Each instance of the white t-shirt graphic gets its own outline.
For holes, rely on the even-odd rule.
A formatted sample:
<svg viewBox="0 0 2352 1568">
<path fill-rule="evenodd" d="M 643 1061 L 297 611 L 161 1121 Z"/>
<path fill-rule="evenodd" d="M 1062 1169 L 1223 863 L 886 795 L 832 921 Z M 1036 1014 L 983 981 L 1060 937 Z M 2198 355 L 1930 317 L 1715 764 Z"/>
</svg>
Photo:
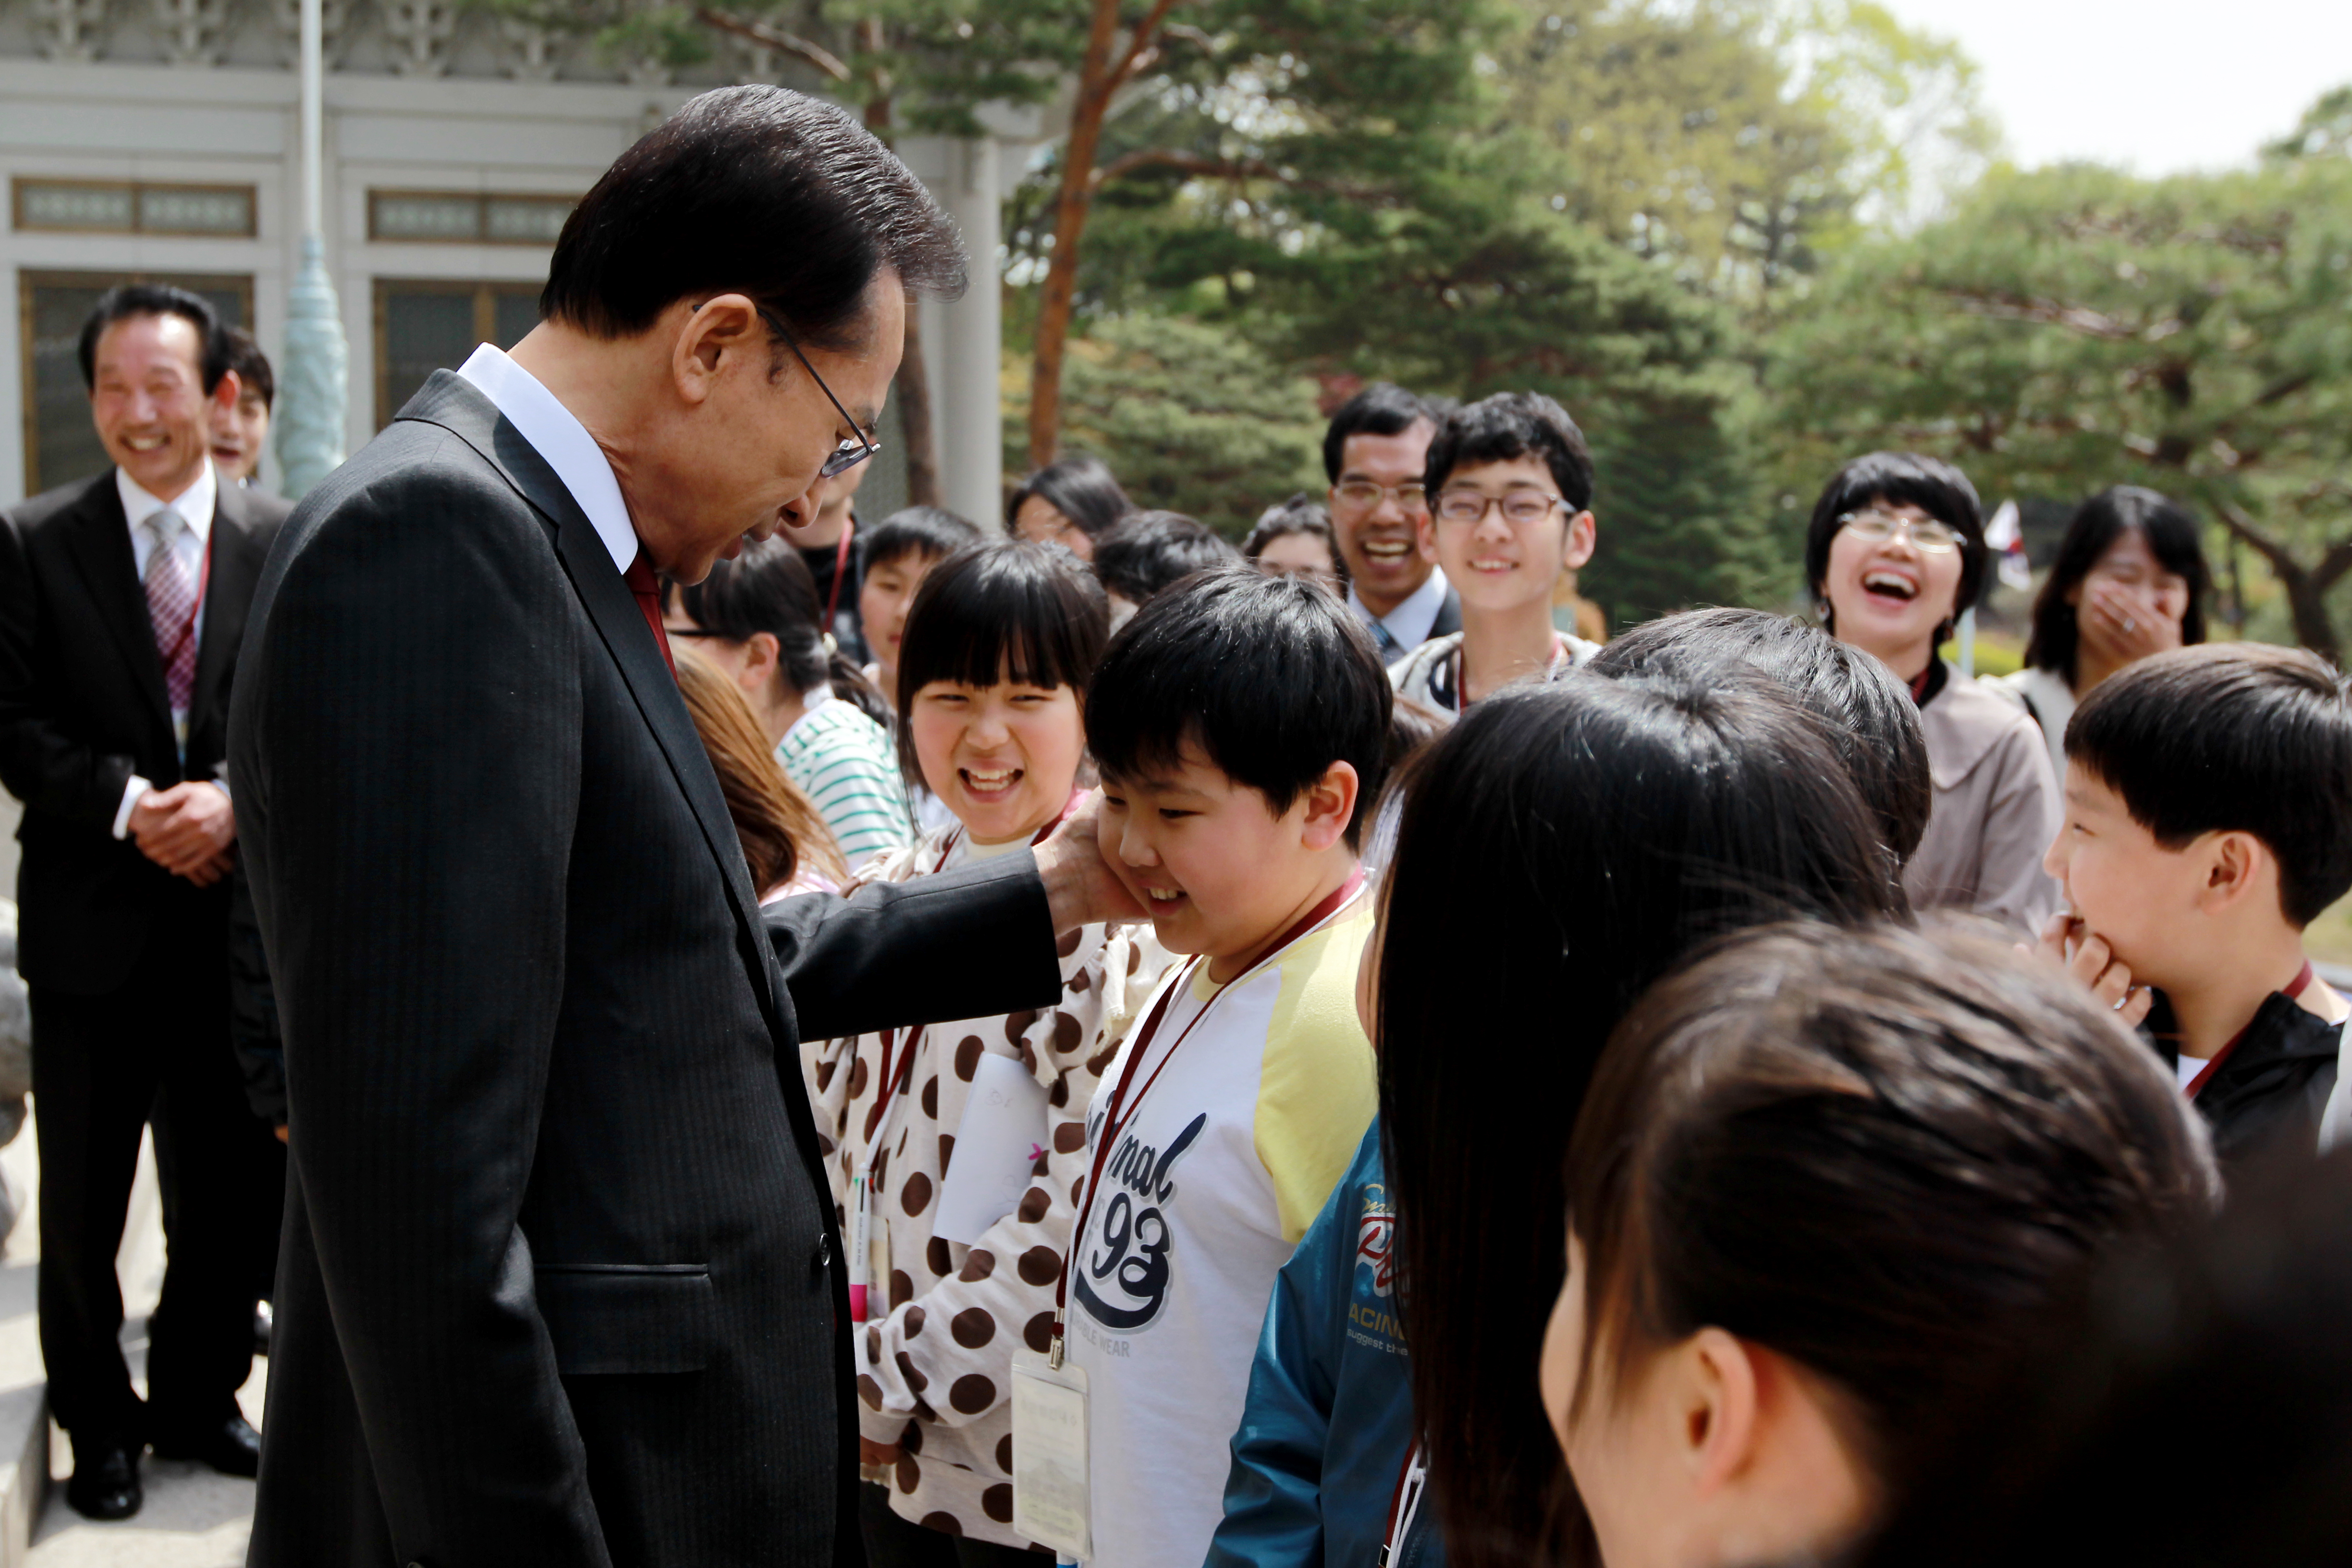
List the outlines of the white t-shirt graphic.
<svg viewBox="0 0 2352 1568">
<path fill-rule="evenodd" d="M 1372 1053 L 1355 1016 L 1353 992 L 1360 953 L 1372 923 L 1371 901 L 1360 898 L 1226 987 L 1209 981 L 1204 964 L 1171 970 L 1161 989 L 1177 988 L 1137 1064 L 1095 1202 L 1087 1205 L 1069 1269 L 1066 1338 L 1068 1357 L 1088 1376 L 1092 1562 L 1105 1568 L 1198 1568 L 1220 1518 L 1231 1436 L 1241 1416 L 1253 1353 L 1276 1276 L 1350 1163 L 1376 1105 Z M 1087 1121 L 1089 1161 L 1103 1139 L 1111 1088 L 1126 1077 L 1139 1028 L 1103 1077 Z"/>
</svg>

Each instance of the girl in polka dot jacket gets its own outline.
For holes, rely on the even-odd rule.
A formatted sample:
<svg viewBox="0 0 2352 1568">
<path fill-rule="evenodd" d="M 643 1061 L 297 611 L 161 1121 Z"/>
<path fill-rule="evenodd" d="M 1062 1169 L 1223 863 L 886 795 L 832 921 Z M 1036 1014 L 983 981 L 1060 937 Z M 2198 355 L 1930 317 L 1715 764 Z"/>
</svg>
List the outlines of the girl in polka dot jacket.
<svg viewBox="0 0 2352 1568">
<path fill-rule="evenodd" d="M 1050 1010 L 803 1045 L 844 1237 L 857 1235 L 857 1205 L 867 1205 L 865 1317 L 855 1333 L 868 1555 L 890 1563 L 995 1557 L 983 1542 L 1034 1563 L 1012 1522 L 1010 1367 L 1016 1349 L 1046 1347 L 1057 1277 L 1074 1225 L 1073 1194 L 1087 1174 L 1084 1118 L 1100 1076 L 1169 960 L 1146 925 L 1083 928 L 1060 942 L 1063 998 Z M 926 785 L 957 817 L 957 825 L 875 863 L 852 882 L 908 881 L 998 855 L 1025 853 L 1068 809 L 1084 749 L 1082 693 L 1108 635 L 1104 593 L 1068 554 L 1052 547 L 1010 542 L 973 547 L 936 567 L 917 595 L 903 633 L 898 674 L 901 754 L 916 759 Z M 1034 1146 L 1028 1184 L 1011 1209 L 966 1245 L 934 1231 L 965 1110 L 990 1056 L 1013 1059 L 1045 1089 L 1045 1117 Z M 970 1157 L 1002 1163 L 1004 1150 L 971 1150 Z"/>
</svg>

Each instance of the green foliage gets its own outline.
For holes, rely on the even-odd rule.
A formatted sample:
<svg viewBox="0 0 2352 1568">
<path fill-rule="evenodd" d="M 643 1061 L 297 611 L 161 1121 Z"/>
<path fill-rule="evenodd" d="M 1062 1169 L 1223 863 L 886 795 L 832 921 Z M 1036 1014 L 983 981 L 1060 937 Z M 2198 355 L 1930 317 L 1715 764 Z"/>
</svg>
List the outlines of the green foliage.
<svg viewBox="0 0 2352 1568">
<path fill-rule="evenodd" d="M 1230 327 L 1165 314 L 1136 314 L 1101 320 L 1088 338 L 1074 342 L 1065 378 L 1066 447 L 1095 453 L 1108 461 L 1139 505 L 1183 511 L 1238 541 L 1266 506 L 1299 489 L 1319 491 L 1323 483 L 1318 457 L 1323 421 L 1317 409 L 1315 383 L 1271 360 L 1262 348 Z M 1020 472 L 1023 455 L 1015 439 L 1008 439 L 1007 471 Z M 1020 424 L 1008 416 L 1007 434 L 1017 438 Z"/>
<path fill-rule="evenodd" d="M 2312 158 L 2352 158 L 2352 83 L 2328 91 L 2305 112 L 2294 133 L 2263 149 L 2265 160 L 2285 163 Z"/>
<path fill-rule="evenodd" d="M 1960 461 L 1988 495 L 2081 496 L 2116 482 L 2144 483 L 2196 503 L 2265 556 L 2293 595 L 2303 573 L 2317 595 L 2352 565 L 2352 161 L 2316 157 L 2249 172 L 2147 182 L 2089 166 L 1993 175 L 1959 214 L 1915 236 L 1864 247 L 1777 338 L 1770 379 L 1784 441 L 1780 483 L 1805 498 L 1840 458 L 1874 447 L 1911 447 Z M 2297 633 L 2318 647 L 2334 642 L 2315 598 L 2297 608 Z"/>
<path fill-rule="evenodd" d="M 1523 24 L 1497 55 L 1507 125 L 1527 134 L 1539 152 L 1538 173 L 1553 209 L 1673 269 L 1686 283 L 1755 308 L 1855 234 L 1858 218 L 1901 218 L 1975 173 L 1994 141 L 1968 63 L 1951 44 L 1906 31 L 1877 5 L 1822 0 L 1790 7 L 1763 0 L 1639 0 L 1597 7 L 1549 0 L 1513 0 Z"/>
</svg>

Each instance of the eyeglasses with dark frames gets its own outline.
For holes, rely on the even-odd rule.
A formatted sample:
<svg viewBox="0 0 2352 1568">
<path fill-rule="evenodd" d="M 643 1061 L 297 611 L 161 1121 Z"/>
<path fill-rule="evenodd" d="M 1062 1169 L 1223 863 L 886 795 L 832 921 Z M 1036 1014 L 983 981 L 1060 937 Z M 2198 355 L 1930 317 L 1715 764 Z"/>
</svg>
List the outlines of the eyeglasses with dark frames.
<svg viewBox="0 0 2352 1568">
<path fill-rule="evenodd" d="M 832 478 L 873 457 L 878 449 L 878 441 L 868 437 L 857 421 L 849 414 L 813 366 L 783 323 L 764 306 L 754 305 L 758 315 L 776 337 L 784 342 L 845 422 L 850 425 L 856 436 L 843 438 L 820 468 L 819 478 Z"/>
</svg>

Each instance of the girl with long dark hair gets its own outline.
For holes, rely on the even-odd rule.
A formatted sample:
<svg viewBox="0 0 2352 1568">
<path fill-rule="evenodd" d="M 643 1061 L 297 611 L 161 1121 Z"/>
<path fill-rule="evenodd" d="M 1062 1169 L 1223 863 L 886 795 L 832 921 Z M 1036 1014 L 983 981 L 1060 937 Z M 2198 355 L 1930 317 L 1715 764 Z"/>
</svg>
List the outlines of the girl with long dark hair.
<svg viewBox="0 0 2352 1568">
<path fill-rule="evenodd" d="M 2034 605 L 2023 669 L 1989 684 L 2020 702 L 2042 729 L 2057 779 L 2065 777 L 2063 735 L 2078 701 L 2111 674 L 2157 653 L 2206 640 L 2205 602 L 2211 582 L 2195 520 L 2185 509 L 2152 489 L 2117 485 L 2085 500 L 2073 514 Z"/>
</svg>

